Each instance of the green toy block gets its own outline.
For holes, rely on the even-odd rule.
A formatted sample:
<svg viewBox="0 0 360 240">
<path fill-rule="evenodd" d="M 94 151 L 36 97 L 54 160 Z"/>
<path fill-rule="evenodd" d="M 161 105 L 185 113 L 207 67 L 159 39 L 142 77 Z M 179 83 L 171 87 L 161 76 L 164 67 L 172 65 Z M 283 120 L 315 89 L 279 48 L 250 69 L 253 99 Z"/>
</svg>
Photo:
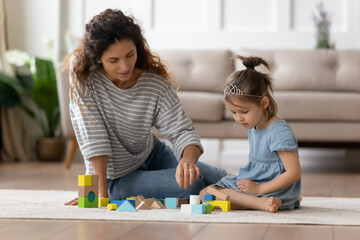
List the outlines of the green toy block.
<svg viewBox="0 0 360 240">
<path fill-rule="evenodd" d="M 204 203 L 203 205 L 205 205 L 205 213 L 208 214 L 212 213 L 212 205 L 208 203 Z"/>
<path fill-rule="evenodd" d="M 93 192 L 89 192 L 88 196 L 86 197 L 79 197 L 78 200 L 78 207 L 81 208 L 97 208 L 98 206 L 98 198 Z"/>
</svg>

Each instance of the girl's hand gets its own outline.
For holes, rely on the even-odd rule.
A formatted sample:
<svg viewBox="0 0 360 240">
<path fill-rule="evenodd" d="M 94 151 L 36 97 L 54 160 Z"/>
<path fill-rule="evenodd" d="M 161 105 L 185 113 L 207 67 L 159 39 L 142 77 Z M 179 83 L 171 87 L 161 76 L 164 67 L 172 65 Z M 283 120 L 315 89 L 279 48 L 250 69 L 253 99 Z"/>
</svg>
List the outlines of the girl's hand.
<svg viewBox="0 0 360 240">
<path fill-rule="evenodd" d="M 200 169 L 193 163 L 189 161 L 187 161 L 183 158 L 179 163 L 176 169 L 175 177 L 178 184 L 180 188 L 184 187 L 185 191 L 187 189 L 189 185 L 192 185 L 194 181 L 198 179 L 200 176 Z"/>
<path fill-rule="evenodd" d="M 76 198 L 70 201 L 65 203 L 65 205 L 78 205 L 78 198 Z"/>
<path fill-rule="evenodd" d="M 240 190 L 245 193 L 252 194 L 254 194 L 255 195 L 260 193 L 260 186 L 254 182 L 250 180 L 245 179 L 241 179 L 243 180 L 238 181 L 236 185 L 238 188 Z"/>
</svg>

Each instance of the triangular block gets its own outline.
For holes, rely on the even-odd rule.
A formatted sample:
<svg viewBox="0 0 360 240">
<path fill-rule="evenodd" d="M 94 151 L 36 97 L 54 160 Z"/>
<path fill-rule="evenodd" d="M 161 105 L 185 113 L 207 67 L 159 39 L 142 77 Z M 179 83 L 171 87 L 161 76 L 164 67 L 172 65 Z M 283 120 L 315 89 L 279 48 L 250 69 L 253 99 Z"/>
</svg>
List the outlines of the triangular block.
<svg viewBox="0 0 360 240">
<path fill-rule="evenodd" d="M 137 212 L 136 208 L 128 201 L 126 199 L 116 210 L 116 211 L 127 212 Z"/>
<path fill-rule="evenodd" d="M 143 201 L 135 208 L 138 210 L 151 210 L 150 206 L 144 201 Z"/>
<path fill-rule="evenodd" d="M 164 209 L 165 208 L 163 204 L 159 201 L 155 201 L 155 203 L 154 201 L 150 207 L 152 209 Z"/>
</svg>

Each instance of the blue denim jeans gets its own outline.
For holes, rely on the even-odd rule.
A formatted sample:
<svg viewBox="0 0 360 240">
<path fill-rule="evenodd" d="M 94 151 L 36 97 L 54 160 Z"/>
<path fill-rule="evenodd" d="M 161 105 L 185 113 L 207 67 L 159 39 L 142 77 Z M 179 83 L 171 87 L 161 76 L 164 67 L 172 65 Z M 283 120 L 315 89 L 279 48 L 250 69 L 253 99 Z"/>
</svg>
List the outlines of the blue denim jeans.
<svg viewBox="0 0 360 240">
<path fill-rule="evenodd" d="M 189 198 L 189 195 L 198 195 L 203 188 L 211 184 L 218 182 L 222 177 L 226 176 L 226 171 L 198 161 L 196 165 L 200 168 L 201 172 L 200 178 L 191 185 L 190 184 L 187 190 L 179 187 L 175 178 L 175 173 L 178 163 L 172 150 L 162 142 L 155 138 L 154 147 L 146 162 L 138 169 L 122 177 L 113 180 L 107 179 L 108 186 L 109 198 L 113 200 L 118 199 L 123 199 L 127 197 L 142 195 L 146 198 L 163 198 L 168 197 Z"/>
</svg>

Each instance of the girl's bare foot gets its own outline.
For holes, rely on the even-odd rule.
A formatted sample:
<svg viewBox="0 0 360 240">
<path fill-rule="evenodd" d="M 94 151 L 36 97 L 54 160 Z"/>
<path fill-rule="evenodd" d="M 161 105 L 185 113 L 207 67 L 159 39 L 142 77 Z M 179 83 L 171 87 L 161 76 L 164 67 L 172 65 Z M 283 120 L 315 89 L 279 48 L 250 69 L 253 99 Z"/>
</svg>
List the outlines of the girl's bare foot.
<svg viewBox="0 0 360 240">
<path fill-rule="evenodd" d="M 269 213 L 274 213 L 278 211 L 278 210 L 282 205 L 282 203 L 280 199 L 275 197 L 269 197 L 268 200 L 268 209 L 267 211 L 271 212 Z"/>
<path fill-rule="evenodd" d="M 266 211 L 272 213 L 276 213 L 278 210 L 282 205 L 282 203 L 280 199 L 275 197 L 271 197 L 267 198 L 260 198 L 262 202 L 261 210 Z"/>
</svg>

